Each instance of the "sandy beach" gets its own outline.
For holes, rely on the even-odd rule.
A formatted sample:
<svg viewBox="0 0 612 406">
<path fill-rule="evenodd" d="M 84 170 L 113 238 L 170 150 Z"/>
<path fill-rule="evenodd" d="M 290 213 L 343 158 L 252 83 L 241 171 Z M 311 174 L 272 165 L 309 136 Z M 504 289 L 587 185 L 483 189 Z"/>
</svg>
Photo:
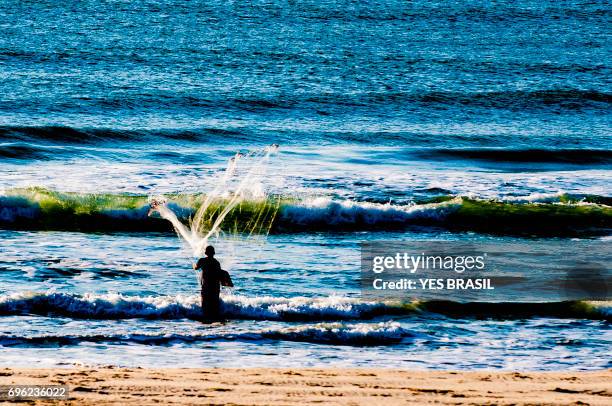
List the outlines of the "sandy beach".
<svg viewBox="0 0 612 406">
<path fill-rule="evenodd" d="M 340 405 L 361 404 L 421 404 L 430 403 L 453 404 L 570 404 L 609 405 L 612 401 L 612 370 L 588 372 L 498 372 L 408 371 L 377 369 L 267 369 L 260 368 L 238 369 L 154 369 L 102 367 L 96 368 L 42 369 L 0 368 L 0 384 L 69 384 L 69 399 L 65 401 L 39 401 L 35 403 L 94 405 L 113 404 L 228 404 L 251 405 L 324 404 Z"/>
</svg>

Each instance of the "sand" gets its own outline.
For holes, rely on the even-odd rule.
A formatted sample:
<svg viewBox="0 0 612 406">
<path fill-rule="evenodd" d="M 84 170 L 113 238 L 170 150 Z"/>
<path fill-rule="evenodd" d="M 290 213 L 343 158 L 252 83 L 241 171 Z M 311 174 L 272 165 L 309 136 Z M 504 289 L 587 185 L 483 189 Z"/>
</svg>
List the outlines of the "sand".
<svg viewBox="0 0 612 406">
<path fill-rule="evenodd" d="M 336 405 L 377 405 L 438 403 L 447 404 L 571 404 L 612 405 L 612 370 L 588 372 L 496 372 L 408 371 L 377 369 L 267 369 L 258 368 L 238 369 L 153 369 L 101 367 L 96 368 L 42 369 L 24 369 L 0 368 L 0 384 L 67 384 L 70 388 L 69 400 L 65 401 L 37 401 L 36 404 L 120 405 L 217 404 L 262 405 L 298 405 L 313 404 Z"/>
</svg>

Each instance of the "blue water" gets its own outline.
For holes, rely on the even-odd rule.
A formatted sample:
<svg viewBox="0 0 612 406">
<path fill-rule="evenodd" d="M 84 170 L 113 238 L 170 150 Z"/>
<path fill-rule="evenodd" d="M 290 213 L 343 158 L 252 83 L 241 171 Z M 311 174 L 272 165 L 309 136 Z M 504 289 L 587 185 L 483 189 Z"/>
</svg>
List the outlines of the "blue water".
<svg viewBox="0 0 612 406">
<path fill-rule="evenodd" d="M 610 302 L 599 304 L 599 316 L 551 315 L 536 306 L 530 315 L 490 314 L 484 318 L 469 314 L 456 317 L 425 311 L 397 311 L 397 304 L 363 302 L 359 294 L 359 242 L 367 240 L 461 239 L 544 239 L 555 222 L 554 237 L 609 240 L 612 162 L 611 124 L 610 7 L 607 2 L 499 1 L 391 1 L 383 2 L 317 1 L 207 2 L 178 0 L 166 1 L 0 2 L 0 358 L 5 365 L 109 364 L 155 366 L 380 366 L 451 369 L 491 368 L 544 370 L 610 368 Z M 22 190 L 31 187 L 90 196 L 103 192 L 116 197 L 142 195 L 207 193 L 214 188 L 233 154 L 258 150 L 273 143 L 281 144 L 256 189 L 292 201 L 279 213 L 286 229 L 249 239 L 224 237 L 215 242 L 223 266 L 231 271 L 237 289 L 223 293 L 227 322 L 208 326 L 198 322 L 199 295 L 189 253 L 169 226 L 160 232 L 148 231 L 147 207 L 130 208 L 126 214 L 112 205 L 98 222 L 121 223 L 127 217 L 144 225 L 131 232 L 79 228 L 70 213 L 48 210 Z M 528 233 L 484 217 L 491 227 L 414 224 L 413 205 L 448 196 L 525 205 L 533 201 L 546 208 L 565 207 L 569 195 L 576 214 L 571 224 L 542 213 L 530 218 Z M 584 206 L 609 214 L 595 220 L 582 218 Z M 438 218 L 444 210 L 437 206 L 417 210 Z M 66 217 L 50 223 L 52 215 Z"/>
</svg>

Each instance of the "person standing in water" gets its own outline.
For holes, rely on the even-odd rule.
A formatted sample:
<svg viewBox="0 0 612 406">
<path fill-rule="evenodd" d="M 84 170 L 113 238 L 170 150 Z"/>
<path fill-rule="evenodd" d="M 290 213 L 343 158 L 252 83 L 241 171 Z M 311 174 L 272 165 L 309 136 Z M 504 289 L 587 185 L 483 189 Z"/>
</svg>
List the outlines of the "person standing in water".
<svg viewBox="0 0 612 406">
<path fill-rule="evenodd" d="M 215 250 L 213 246 L 207 246 L 205 250 L 206 258 L 200 258 L 197 262 L 193 264 L 193 270 L 202 269 L 201 280 L 201 301 L 204 320 L 216 320 L 220 319 L 220 301 L 219 297 L 221 284 L 227 285 L 225 280 L 227 273 L 221 269 L 220 263 L 214 258 Z"/>
</svg>

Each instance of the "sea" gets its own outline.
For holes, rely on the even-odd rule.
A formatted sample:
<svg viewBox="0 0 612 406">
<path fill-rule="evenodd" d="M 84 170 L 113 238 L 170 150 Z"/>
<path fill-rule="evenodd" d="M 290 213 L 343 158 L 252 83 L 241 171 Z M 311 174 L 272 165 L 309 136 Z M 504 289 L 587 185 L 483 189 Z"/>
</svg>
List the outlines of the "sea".
<svg viewBox="0 0 612 406">
<path fill-rule="evenodd" d="M 504 304 L 414 301 L 412 297 L 372 300 L 363 297 L 361 287 L 361 244 L 386 241 L 501 242 L 540 244 L 578 241 L 609 245 L 612 240 L 612 85 L 609 1 L 498 0 L 428 1 L 271 0 L 246 2 L 169 0 L 1 1 L 0 6 L 0 366 L 44 367 L 111 365 L 151 367 L 380 367 L 414 369 L 582 370 L 611 368 L 612 301 L 507 300 Z M 230 273 L 236 287 L 222 289 L 223 322 L 202 323 L 198 279 L 191 266 L 201 253 L 185 235 L 215 246 L 220 264 Z M 150 205 L 158 202 L 192 233 L 182 234 Z M 197 228 L 193 221 L 203 204 L 208 205 Z"/>
</svg>

